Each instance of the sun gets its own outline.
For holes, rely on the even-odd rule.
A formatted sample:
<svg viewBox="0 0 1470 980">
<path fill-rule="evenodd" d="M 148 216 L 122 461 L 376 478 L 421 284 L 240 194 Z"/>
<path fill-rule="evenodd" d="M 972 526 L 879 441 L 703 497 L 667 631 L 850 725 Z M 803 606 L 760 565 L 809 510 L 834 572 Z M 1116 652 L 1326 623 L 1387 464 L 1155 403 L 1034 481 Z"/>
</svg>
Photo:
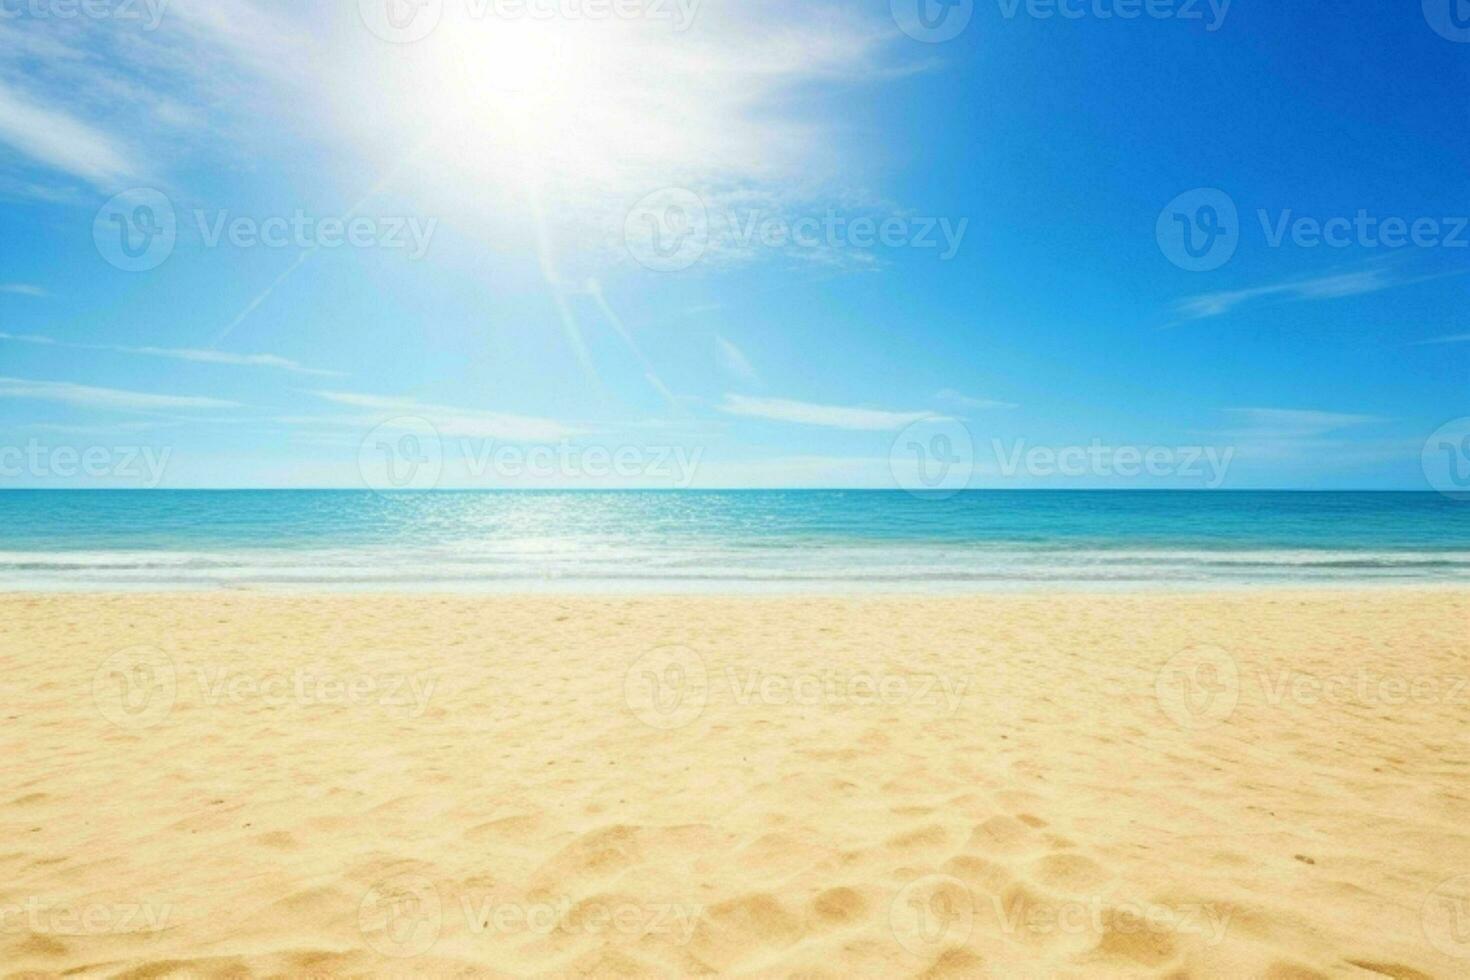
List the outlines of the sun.
<svg viewBox="0 0 1470 980">
<path fill-rule="evenodd" d="M 621 122 L 626 108 L 639 100 L 620 61 L 628 53 L 615 26 L 558 21 L 462 19 L 445 23 L 395 71 L 383 99 L 389 111 L 418 129 L 426 129 L 454 153 L 456 169 L 470 168 L 472 178 L 488 181 L 565 178 L 594 175 L 607 169 L 619 152 Z"/>
</svg>

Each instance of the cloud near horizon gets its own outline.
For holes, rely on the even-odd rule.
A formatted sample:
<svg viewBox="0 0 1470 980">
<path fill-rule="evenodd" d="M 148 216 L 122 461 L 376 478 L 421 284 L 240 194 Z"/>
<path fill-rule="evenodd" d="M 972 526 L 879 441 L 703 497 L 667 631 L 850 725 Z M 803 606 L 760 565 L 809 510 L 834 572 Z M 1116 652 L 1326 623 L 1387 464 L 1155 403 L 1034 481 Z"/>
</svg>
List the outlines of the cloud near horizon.
<svg viewBox="0 0 1470 980">
<path fill-rule="evenodd" d="M 757 398 L 728 393 L 719 409 L 727 414 L 811 426 L 858 431 L 898 431 L 918 421 L 939 417 L 935 413 L 928 411 L 890 411 L 865 408 L 825 405 L 780 398 Z"/>
<path fill-rule="evenodd" d="M 1177 313 L 1189 320 L 1205 319 L 1224 315 L 1243 305 L 1259 301 L 1292 302 L 1340 298 L 1376 292 L 1419 281 L 1424 277 L 1395 277 L 1380 265 L 1371 268 L 1244 289 L 1203 294 L 1180 301 L 1175 308 Z"/>
<path fill-rule="evenodd" d="M 318 390 L 310 393 L 329 402 L 376 413 L 370 418 L 297 418 L 290 420 L 294 424 L 317 423 L 329 425 L 371 426 L 399 419 L 422 419 L 430 424 L 441 437 L 480 438 L 519 443 L 553 443 L 586 433 L 583 429 L 550 419 L 425 403 L 411 397 L 367 395 L 347 392 Z"/>
<path fill-rule="evenodd" d="M 238 408 L 242 406 L 237 402 L 207 397 L 163 395 L 70 383 L 0 377 L 0 398 L 6 399 L 48 401 L 95 409 L 126 412 L 147 412 L 188 409 Z"/>
<path fill-rule="evenodd" d="M 343 377 L 342 372 L 307 367 L 293 360 L 269 354 L 249 354 L 200 349 L 84 343 L 57 339 L 49 336 L 0 332 L 0 341 L 69 349 L 119 353 L 209 364 L 271 368 L 298 374 L 328 377 Z"/>
</svg>

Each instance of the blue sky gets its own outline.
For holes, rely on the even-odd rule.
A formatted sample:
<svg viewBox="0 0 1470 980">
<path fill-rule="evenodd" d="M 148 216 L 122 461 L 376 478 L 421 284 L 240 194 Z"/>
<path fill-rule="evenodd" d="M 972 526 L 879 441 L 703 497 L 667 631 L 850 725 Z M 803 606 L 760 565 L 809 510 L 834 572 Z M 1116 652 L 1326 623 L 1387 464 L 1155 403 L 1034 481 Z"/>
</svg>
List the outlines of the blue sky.
<svg viewBox="0 0 1470 980">
<path fill-rule="evenodd" d="M 379 451 L 432 457 L 434 486 L 906 486 L 913 446 L 953 452 L 968 486 L 1427 488 L 1420 458 L 1431 432 L 1470 413 L 1470 39 L 1435 1 L 1391 7 L 1122 0 L 992 1 L 925 8 L 951 40 L 926 42 L 905 0 L 835 4 L 650 0 L 532 5 L 457 0 L 340 2 L 318 12 L 266 0 L 100 0 L 85 14 L 38 0 L 4 0 L 0 29 L 0 443 L 43 461 L 0 470 L 2 486 L 137 486 L 119 458 L 145 446 L 166 462 L 148 486 L 363 486 Z M 1171 453 L 1158 473 L 1004 464 L 1069 447 Z M 1217 480 L 1182 464 L 1194 446 L 1230 453 Z M 113 461 L 89 474 L 56 463 L 59 446 Z"/>
</svg>

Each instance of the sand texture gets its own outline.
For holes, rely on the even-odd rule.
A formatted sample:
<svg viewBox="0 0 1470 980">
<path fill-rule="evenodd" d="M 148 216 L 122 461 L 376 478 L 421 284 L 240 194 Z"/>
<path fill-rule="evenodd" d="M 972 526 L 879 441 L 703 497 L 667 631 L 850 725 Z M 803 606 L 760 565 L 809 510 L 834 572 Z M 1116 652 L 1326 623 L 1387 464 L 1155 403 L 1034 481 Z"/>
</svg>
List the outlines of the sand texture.
<svg viewBox="0 0 1470 980">
<path fill-rule="evenodd" d="M 155 976 L 991 976 L 1466 977 L 1470 962 L 1470 593 L 1390 591 L 953 598 L 528 598 L 214 595 L 0 597 L 0 684 L 4 717 L 0 796 L 0 975 Z"/>
</svg>

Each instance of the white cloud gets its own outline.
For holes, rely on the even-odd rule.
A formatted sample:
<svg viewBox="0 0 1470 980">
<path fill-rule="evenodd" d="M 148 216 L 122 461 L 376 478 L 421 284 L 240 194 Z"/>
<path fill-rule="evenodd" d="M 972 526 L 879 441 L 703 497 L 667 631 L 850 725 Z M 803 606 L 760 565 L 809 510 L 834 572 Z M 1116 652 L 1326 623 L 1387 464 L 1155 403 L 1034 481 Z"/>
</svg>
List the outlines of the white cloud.
<svg viewBox="0 0 1470 980">
<path fill-rule="evenodd" d="M 107 134 L 73 118 L 58 109 L 35 104 L 0 83 L 0 144 L 7 145 L 33 161 L 82 179 L 95 186 L 106 187 L 140 174 L 141 168 L 129 151 Z"/>
<path fill-rule="evenodd" d="M 1224 410 L 1235 424 L 1212 435 L 1216 438 L 1228 441 L 1238 460 L 1248 463 L 1263 463 L 1304 472 L 1340 470 L 1370 464 L 1411 459 L 1422 449 L 1422 439 L 1377 438 L 1365 435 L 1362 430 L 1384 425 L 1389 419 L 1374 415 L 1313 410 L 1244 407 Z"/>
<path fill-rule="evenodd" d="M 671 19 L 496 17 L 493 5 L 446 3 L 438 29 L 415 44 L 386 44 L 366 29 L 354 5 L 283 4 L 251 0 L 170 0 L 155 27 L 52 17 L 18 25 L 0 18 L 0 93 L 9 93 L 9 109 L 0 104 L 0 136 L 52 171 L 16 185 L 13 194 L 60 199 L 60 174 L 98 186 L 129 175 L 169 188 L 166 160 L 238 166 L 242 145 L 254 160 L 322 153 L 331 190 L 430 213 L 446 214 L 487 241 L 532 244 L 573 281 L 628 260 L 622 239 L 629 208 L 649 191 L 688 187 L 707 201 L 713 215 L 733 206 L 791 220 L 840 208 L 854 218 L 898 210 L 867 193 L 861 150 L 836 105 L 854 87 L 929 68 L 933 56 L 900 39 L 889 17 L 831 0 L 794 4 L 773 0 L 691 0 L 663 5 Z M 752 248 L 723 236 L 710 240 L 706 264 L 803 258 L 850 267 L 873 264 L 873 250 Z M 141 0 L 139 11 L 149 15 L 157 4 Z"/>
<path fill-rule="evenodd" d="M 580 430 L 555 420 L 424 403 L 409 397 L 378 396 L 332 391 L 314 391 L 314 395 L 335 403 L 376 413 L 371 419 L 341 419 L 293 420 L 297 422 L 315 421 L 328 424 L 371 425 L 384 421 L 384 416 L 422 418 L 431 423 L 441 437 L 480 438 L 522 443 L 545 443 L 556 442 L 581 434 Z"/>
<path fill-rule="evenodd" d="M 903 412 L 815 404 L 779 398 L 754 398 L 728 393 L 720 409 L 728 414 L 804 425 L 860 431 L 896 431 L 923 419 L 935 417 L 933 413 L 925 411 Z"/>
<path fill-rule="evenodd" d="M 965 409 L 980 410 L 1003 409 L 1015 409 L 1020 407 L 1014 403 L 990 399 L 972 397 L 951 389 L 944 389 L 935 394 L 936 401 Z"/>
<path fill-rule="evenodd" d="M 56 402 L 82 407 L 113 411 L 139 412 L 240 407 L 236 402 L 204 397 L 161 395 L 62 382 L 40 381 L 0 377 L 0 398 Z"/>
<path fill-rule="evenodd" d="M 862 188 L 860 156 L 831 101 L 848 86 L 867 85 L 891 71 L 912 70 L 922 52 L 900 44 L 890 19 L 834 3 L 787 4 L 766 0 L 704 0 L 687 31 L 660 19 L 545 22 L 531 19 L 475 20 L 466 5 L 446 4 L 443 22 L 431 36 L 413 45 L 383 45 L 370 36 L 340 39 L 324 52 L 323 91 L 342 145 L 355 148 L 373 174 L 403 168 L 390 193 L 412 187 L 416 205 L 434 211 L 451 208 L 462 225 L 494 229 L 496 241 L 515 234 L 553 257 L 561 279 L 578 281 L 628 259 L 622 244 L 630 208 L 650 192 L 682 187 L 700 196 L 713 220 L 732 207 L 786 217 L 824 214 L 828 207 L 873 207 Z M 788 250 L 740 246 L 714 220 L 703 264 L 789 257 Z M 839 251 L 858 262 L 862 250 L 802 249 L 804 258 Z"/>
<path fill-rule="evenodd" d="M 271 368 L 306 375 L 338 377 L 343 373 L 307 367 L 289 359 L 269 354 L 247 354 L 201 349 L 95 344 L 67 341 L 39 335 L 18 335 L 0 332 L 0 341 L 7 341 L 80 350 L 101 351 L 211 364 Z"/>
<path fill-rule="evenodd" d="M 757 387 L 761 386 L 761 380 L 748 358 L 740 348 L 723 337 L 716 334 L 715 340 L 720 363 L 727 374 L 737 381 L 748 386 Z"/>
<path fill-rule="evenodd" d="M 139 0 L 135 3 L 111 5 L 114 17 L 50 16 L 0 17 L 0 152 L 10 149 L 34 170 L 24 179 L 6 178 L 10 196 L 62 203 L 95 202 L 95 191 L 146 181 L 166 188 L 170 183 L 162 162 L 218 153 L 238 165 L 237 142 L 247 134 L 278 141 L 286 132 L 311 133 L 290 122 L 310 113 L 298 92 L 303 80 L 295 66 L 320 61 L 303 51 L 317 31 L 303 17 L 332 17 L 303 5 L 294 9 L 294 24 L 264 10 L 277 5 L 249 0 Z"/>
<path fill-rule="evenodd" d="M 1241 426 L 1233 432 L 1280 438 L 1296 438 L 1316 436 L 1348 428 L 1385 421 L 1378 416 L 1310 410 L 1297 410 L 1247 407 L 1225 409 L 1226 413 L 1240 421 Z"/>
<path fill-rule="evenodd" d="M 1411 343 L 1407 346 L 1422 346 L 1441 345 L 1465 343 L 1470 342 L 1470 333 L 1464 333 L 1460 334 L 1448 335 L 1428 339 Z"/>
<path fill-rule="evenodd" d="M 43 288 L 32 284 L 16 283 L 0 284 L 0 294 L 18 295 L 36 298 L 47 298 L 50 294 Z"/>
<path fill-rule="evenodd" d="M 1302 279 L 1234 291 L 1222 291 L 1195 296 L 1176 304 L 1176 311 L 1187 319 L 1202 319 L 1223 315 L 1242 305 L 1260 300 L 1303 301 L 1339 298 L 1376 292 L 1417 281 L 1422 279 L 1394 277 L 1382 266 L 1309 279 Z"/>
</svg>

